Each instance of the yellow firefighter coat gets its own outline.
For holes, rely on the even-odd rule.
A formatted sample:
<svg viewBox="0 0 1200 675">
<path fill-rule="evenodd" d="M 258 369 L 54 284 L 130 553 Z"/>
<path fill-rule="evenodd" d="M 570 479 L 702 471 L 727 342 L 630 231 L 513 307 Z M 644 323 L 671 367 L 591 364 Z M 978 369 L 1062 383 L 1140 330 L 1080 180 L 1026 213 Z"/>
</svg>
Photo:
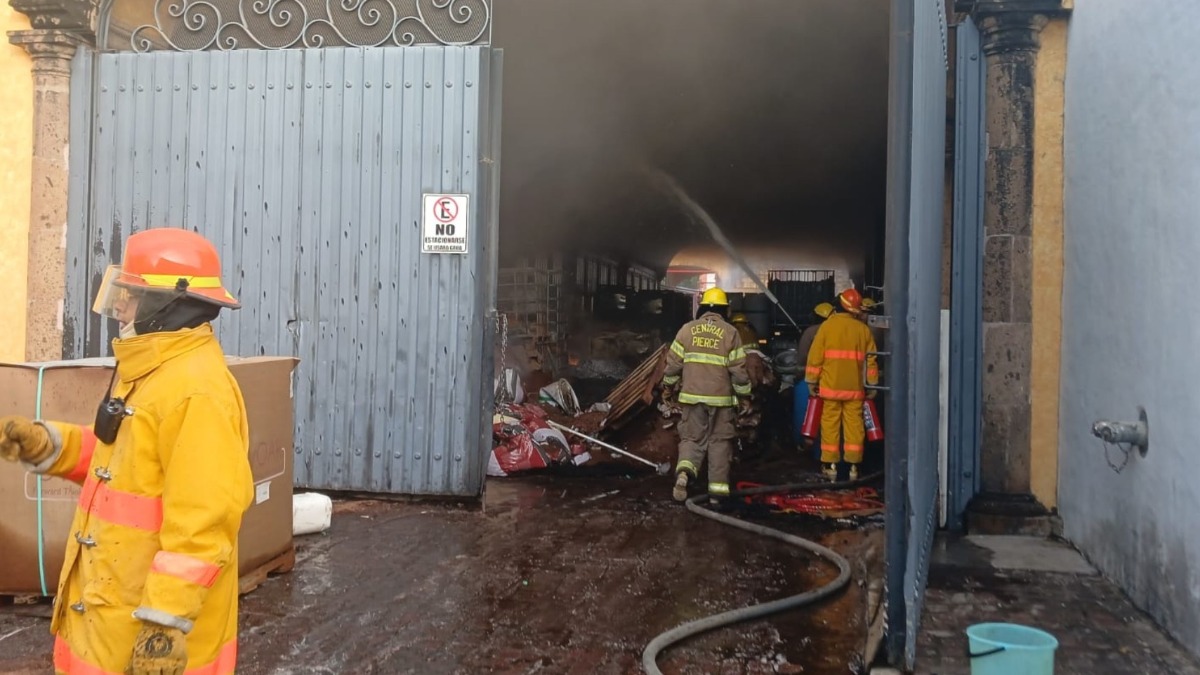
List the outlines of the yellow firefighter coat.
<svg viewBox="0 0 1200 675">
<path fill-rule="evenodd" d="M 242 515 L 252 500 L 253 486 L 248 457 L 248 427 L 243 399 L 210 326 L 114 341 L 117 375 L 113 396 L 125 399 L 132 414 L 124 418 L 113 445 L 100 444 L 88 427 L 45 421 L 59 452 L 34 470 L 69 478 L 84 485 L 72 526 L 56 598 L 51 629 L 57 636 L 54 658 L 57 673 L 96 675 L 124 672 L 143 620 L 177 627 L 187 632 L 188 674 L 216 675 L 234 672 L 236 657 L 238 572 L 237 538 Z"/>
<path fill-rule="evenodd" d="M 811 384 L 819 384 L 819 395 L 822 399 L 840 401 L 861 400 L 865 398 L 864 381 L 873 386 L 878 384 L 879 374 L 876 357 L 870 353 L 878 351 L 868 325 L 848 314 L 836 313 L 822 323 L 807 356 L 806 381 Z"/>
</svg>

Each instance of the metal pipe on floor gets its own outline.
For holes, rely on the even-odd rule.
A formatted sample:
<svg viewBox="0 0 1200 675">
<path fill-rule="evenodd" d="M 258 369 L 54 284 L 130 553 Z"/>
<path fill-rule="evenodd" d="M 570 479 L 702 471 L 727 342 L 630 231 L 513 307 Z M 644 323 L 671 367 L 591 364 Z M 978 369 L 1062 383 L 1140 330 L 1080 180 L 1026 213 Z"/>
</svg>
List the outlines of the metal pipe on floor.
<svg viewBox="0 0 1200 675">
<path fill-rule="evenodd" d="M 550 420 L 546 420 L 547 424 L 552 427 L 561 431 L 575 435 L 607 449 L 647 465 L 655 469 L 659 475 L 666 475 L 670 469 L 670 464 L 666 463 L 658 464 L 578 431 Z"/>
</svg>

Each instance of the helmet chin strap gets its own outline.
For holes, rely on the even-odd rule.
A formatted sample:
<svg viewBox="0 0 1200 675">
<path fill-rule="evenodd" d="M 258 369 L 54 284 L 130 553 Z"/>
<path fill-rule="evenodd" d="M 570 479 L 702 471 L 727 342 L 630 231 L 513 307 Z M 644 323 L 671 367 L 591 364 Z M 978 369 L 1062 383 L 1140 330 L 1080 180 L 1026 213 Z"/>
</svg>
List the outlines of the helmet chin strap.
<svg viewBox="0 0 1200 675">
<path fill-rule="evenodd" d="M 221 307 L 184 295 L 176 295 L 165 304 L 145 316 L 138 316 L 133 323 L 136 327 L 136 333 L 140 335 L 163 332 L 170 332 L 197 327 L 216 319 L 220 312 Z"/>
<path fill-rule="evenodd" d="M 131 321 L 120 326 L 119 333 L 119 339 L 128 339 L 136 336 L 137 334 L 135 323 Z"/>
</svg>

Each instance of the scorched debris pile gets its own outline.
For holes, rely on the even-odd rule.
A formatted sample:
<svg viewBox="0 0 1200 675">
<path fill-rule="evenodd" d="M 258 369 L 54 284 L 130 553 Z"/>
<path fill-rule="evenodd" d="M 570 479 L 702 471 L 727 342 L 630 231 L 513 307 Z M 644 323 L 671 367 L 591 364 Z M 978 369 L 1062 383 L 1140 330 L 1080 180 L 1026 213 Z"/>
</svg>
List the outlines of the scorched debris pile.
<svg viewBox="0 0 1200 675">
<path fill-rule="evenodd" d="M 637 448 L 633 451 L 656 462 L 673 460 L 679 437 L 674 428 L 681 413 L 676 405 L 658 402 L 658 389 L 665 365 L 667 345 L 661 344 L 598 402 L 584 410 L 572 386 L 565 378 L 531 391 L 531 383 L 541 384 L 547 379 L 530 377 L 527 383 L 512 369 L 508 369 L 496 379 L 496 409 L 493 419 L 493 452 L 489 462 L 488 476 L 504 476 L 554 468 L 566 469 L 627 461 L 612 453 L 554 429 L 551 421 L 607 442 L 626 440 Z M 738 420 L 739 445 L 746 446 L 760 442 L 760 430 L 768 403 L 777 396 L 779 379 L 772 368 L 771 360 L 756 349 L 748 352 L 747 365 L 754 393 L 752 411 Z M 649 410 L 659 411 L 662 419 L 647 422 L 642 415 Z"/>
</svg>

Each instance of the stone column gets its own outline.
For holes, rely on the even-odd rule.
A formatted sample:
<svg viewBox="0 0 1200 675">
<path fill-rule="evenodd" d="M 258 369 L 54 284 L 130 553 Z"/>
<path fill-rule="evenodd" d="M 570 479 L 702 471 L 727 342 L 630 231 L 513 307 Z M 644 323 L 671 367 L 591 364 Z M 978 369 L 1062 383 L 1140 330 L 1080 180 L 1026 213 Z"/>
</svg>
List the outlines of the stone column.
<svg viewBox="0 0 1200 675">
<path fill-rule="evenodd" d="M 33 108 L 34 120 L 31 209 L 28 243 L 27 331 L 25 357 L 30 360 L 60 359 L 63 354 L 63 334 L 62 321 L 66 279 L 66 240 L 68 189 L 68 163 L 70 120 L 70 67 L 77 48 L 94 44 L 98 0 L 9 0 L 13 8 L 29 16 L 32 30 L 9 32 L 10 42 L 26 49 L 32 58 L 34 94 Z"/>
<path fill-rule="evenodd" d="M 28 240 L 27 317 L 26 360 L 54 360 L 63 357 L 63 333 L 62 320 L 66 273 L 66 238 L 68 191 L 68 159 L 70 116 L 70 63 L 81 41 L 62 30 L 36 30 L 10 32 L 10 41 L 25 48 L 32 55 L 34 83 L 34 122 L 31 207 Z"/>
<path fill-rule="evenodd" d="M 1048 511 L 1031 495 L 1031 382 L 1033 301 L 1034 83 L 1040 33 L 1051 15 L 1063 10 L 1061 0 L 977 0 L 968 8 L 981 32 L 986 63 L 986 109 L 987 149 L 984 215 L 983 324 L 983 432 L 980 470 L 982 491 L 972 505 L 969 526 L 973 531 L 1049 533 Z"/>
</svg>

